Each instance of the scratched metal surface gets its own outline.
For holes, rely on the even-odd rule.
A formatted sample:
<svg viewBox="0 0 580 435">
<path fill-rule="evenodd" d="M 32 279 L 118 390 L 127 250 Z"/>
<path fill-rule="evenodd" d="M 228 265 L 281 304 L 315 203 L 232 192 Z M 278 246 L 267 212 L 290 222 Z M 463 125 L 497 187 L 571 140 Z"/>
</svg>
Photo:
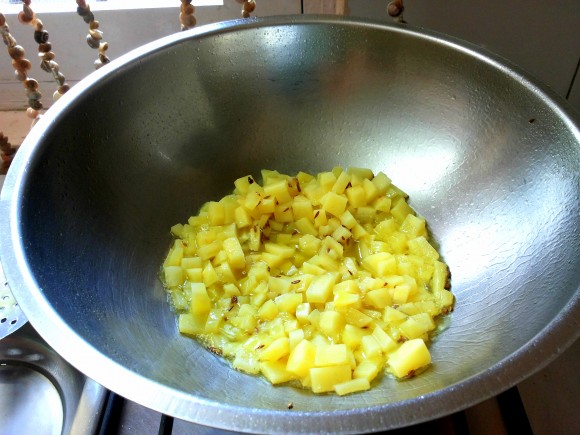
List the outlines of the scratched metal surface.
<svg viewBox="0 0 580 435">
<path fill-rule="evenodd" d="M 580 155 L 578 119 L 562 101 L 496 57 L 447 37 L 405 27 L 320 17 L 293 17 L 218 24 L 166 38 L 122 57 L 75 86 L 29 134 L 17 156 L 0 197 L 0 217 L 11 225 L 1 237 L 0 254 L 10 285 L 27 317 L 48 343 L 75 366 L 101 384 L 131 400 L 180 419 L 231 430 L 258 432 L 360 432 L 401 427 L 442 416 L 492 397 L 542 368 L 578 338 L 579 291 Z M 386 173 L 411 196 L 411 204 L 424 216 L 450 270 L 457 305 L 444 332 L 432 343 L 433 366 L 423 375 L 402 383 L 386 377 L 371 391 L 347 397 L 315 396 L 290 387 L 273 387 L 257 378 L 238 373 L 192 341 L 179 336 L 156 273 L 169 245 L 168 227 L 194 213 L 203 202 L 226 194 L 237 177 L 271 168 L 290 173 L 302 170 L 316 172 L 338 166 L 363 166 Z"/>
</svg>

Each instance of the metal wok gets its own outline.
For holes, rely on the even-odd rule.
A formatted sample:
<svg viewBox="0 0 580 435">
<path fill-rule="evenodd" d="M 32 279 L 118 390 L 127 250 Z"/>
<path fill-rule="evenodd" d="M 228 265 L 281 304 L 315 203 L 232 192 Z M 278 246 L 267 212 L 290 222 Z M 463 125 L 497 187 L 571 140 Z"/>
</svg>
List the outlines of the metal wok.
<svg viewBox="0 0 580 435">
<path fill-rule="evenodd" d="M 28 135 L 11 167 L 0 198 L 1 258 L 10 287 L 28 319 L 50 345 L 82 372 L 122 396 L 169 415 L 208 426 L 248 432 L 368 432 L 405 426 L 449 414 L 496 395 L 544 367 L 578 338 L 580 263 L 580 138 L 577 116 L 556 96 L 509 63 L 466 43 L 421 29 L 327 17 L 280 17 L 218 24 L 176 34 L 139 48 L 89 76 L 58 101 Z M 192 340 L 181 337 L 157 275 L 170 241 L 169 226 L 187 219 L 204 202 L 229 192 L 235 179 L 267 167 L 289 173 L 327 170 L 337 165 L 367 167 L 387 174 L 410 195 L 411 203 L 425 218 L 450 270 L 457 303 L 446 329 L 432 344 L 433 366 L 421 376 L 402 382 L 385 377 L 371 391 L 344 397 L 314 394 L 287 386 L 274 387 L 261 379 L 237 372 Z"/>
</svg>

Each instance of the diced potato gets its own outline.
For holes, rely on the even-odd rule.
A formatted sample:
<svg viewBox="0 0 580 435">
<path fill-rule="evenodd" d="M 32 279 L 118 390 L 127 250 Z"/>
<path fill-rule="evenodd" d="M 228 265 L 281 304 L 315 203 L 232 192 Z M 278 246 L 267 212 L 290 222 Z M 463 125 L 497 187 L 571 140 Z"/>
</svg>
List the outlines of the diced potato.
<svg viewBox="0 0 580 435">
<path fill-rule="evenodd" d="M 261 351 L 259 358 L 260 361 L 276 361 L 286 356 L 290 353 L 290 346 L 289 339 L 285 337 L 282 337 L 275 340 Z"/>
<path fill-rule="evenodd" d="M 332 289 L 338 278 L 338 274 L 334 273 L 327 273 L 315 277 L 306 291 L 306 298 L 308 302 L 313 303 L 325 303 L 329 298 L 332 293 Z"/>
<path fill-rule="evenodd" d="M 341 195 L 339 195 L 333 192 L 327 192 L 321 200 L 322 208 L 327 212 L 337 217 L 339 217 L 345 212 L 347 204 L 347 198 Z"/>
<path fill-rule="evenodd" d="M 246 264 L 245 259 L 245 255 L 243 251 L 242 247 L 239 241 L 236 237 L 230 237 L 223 241 L 223 248 L 226 253 L 228 262 L 232 268 L 237 269 L 243 269 Z"/>
<path fill-rule="evenodd" d="M 406 200 L 408 196 L 383 173 L 355 167 L 345 170 L 337 166 L 330 171 L 312 175 L 302 172 L 293 177 L 274 170 L 262 170 L 262 186 L 249 175 L 236 179 L 233 194 L 204 204 L 197 215 L 170 228 L 175 239 L 164 261 L 161 276 L 175 310 L 179 312 L 178 327 L 181 334 L 200 338 L 230 361 L 233 368 L 252 374 L 260 374 L 273 384 L 295 381 L 317 393 L 333 392 L 341 396 L 367 390 L 384 368 L 397 377 L 413 376 L 431 361 L 425 342 L 436 327 L 436 317 L 453 310 L 454 296 L 449 290 L 449 270 L 428 238 L 426 220 L 415 213 Z"/>
<path fill-rule="evenodd" d="M 431 357 L 425 342 L 421 339 L 417 338 L 412 340 L 406 341 L 395 351 L 390 354 L 388 360 L 389 370 L 396 376 L 400 378 L 406 377 L 413 374 L 414 372 L 431 363 Z"/>
<path fill-rule="evenodd" d="M 334 384 L 334 389 L 337 394 L 341 396 L 348 394 L 351 394 L 357 392 L 368 390 L 370 389 L 370 383 L 367 378 L 363 377 L 358 378 L 354 379 L 340 383 Z"/>
<path fill-rule="evenodd" d="M 175 287 L 181 285 L 185 279 L 185 275 L 184 271 L 181 266 L 165 266 L 164 268 L 165 280 L 165 284 L 169 287 Z"/>
<path fill-rule="evenodd" d="M 286 366 L 286 370 L 302 378 L 309 374 L 310 369 L 314 366 L 316 351 L 316 347 L 308 340 L 304 339 L 293 348 L 288 358 Z"/>
<path fill-rule="evenodd" d="M 259 364 L 261 373 L 273 384 L 278 384 L 287 382 L 295 378 L 294 374 L 286 369 L 286 365 L 282 362 L 278 361 L 266 361 Z"/>
<path fill-rule="evenodd" d="M 336 384 L 340 384 L 348 381 L 352 379 L 352 372 L 349 364 L 324 367 L 315 367 L 310 369 L 310 379 L 312 391 L 315 393 L 320 393 L 333 391 Z"/>
<path fill-rule="evenodd" d="M 347 346 L 344 344 L 331 344 L 317 349 L 314 363 L 316 367 L 320 367 L 334 365 L 342 365 L 350 363 L 350 359 Z"/>
<path fill-rule="evenodd" d="M 319 326 L 320 330 L 325 334 L 330 337 L 335 337 L 339 335 L 342 331 L 345 325 L 345 321 L 344 316 L 340 313 L 336 311 L 330 310 L 326 310 L 320 313 Z"/>
</svg>

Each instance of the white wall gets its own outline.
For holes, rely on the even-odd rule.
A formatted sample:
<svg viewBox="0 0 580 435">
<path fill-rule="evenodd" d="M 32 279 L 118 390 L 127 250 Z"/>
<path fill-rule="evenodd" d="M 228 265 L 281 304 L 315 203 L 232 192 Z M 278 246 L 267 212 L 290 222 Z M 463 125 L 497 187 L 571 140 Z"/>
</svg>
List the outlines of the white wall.
<svg viewBox="0 0 580 435">
<path fill-rule="evenodd" d="M 487 48 L 520 66 L 539 81 L 549 86 L 562 96 L 569 95 L 570 102 L 580 112 L 580 77 L 572 85 L 580 57 L 580 0 L 417 0 L 406 0 L 405 18 L 410 25 L 423 27 L 455 36 Z M 99 11 L 95 13 L 101 24 L 105 40 L 110 43 L 109 56 L 112 59 L 136 47 L 179 30 L 178 15 L 179 0 L 173 0 L 175 6 L 170 8 L 127 11 Z M 50 35 L 61 70 L 72 83 L 92 72 L 97 53 L 89 48 L 85 41 L 88 26 L 74 13 L 61 13 L 39 15 Z M 14 15 L 8 16 L 11 32 L 25 49 L 27 57 L 36 64 L 30 75 L 40 81 L 44 104 L 49 105 L 55 86 L 50 76 L 39 69 L 31 27 L 20 24 Z M 22 87 L 14 78 L 13 69 L 4 46 L 0 43 L 0 110 L 11 110 L 26 107 L 26 101 Z M 198 7 L 196 14 L 199 25 L 236 18 L 240 16 L 240 6 L 233 0 L 225 0 L 224 6 Z M 377 20 L 391 20 L 386 13 L 387 0 L 348 0 L 349 15 Z M 300 14 L 302 5 L 301 0 L 258 0 L 255 16 Z"/>
</svg>

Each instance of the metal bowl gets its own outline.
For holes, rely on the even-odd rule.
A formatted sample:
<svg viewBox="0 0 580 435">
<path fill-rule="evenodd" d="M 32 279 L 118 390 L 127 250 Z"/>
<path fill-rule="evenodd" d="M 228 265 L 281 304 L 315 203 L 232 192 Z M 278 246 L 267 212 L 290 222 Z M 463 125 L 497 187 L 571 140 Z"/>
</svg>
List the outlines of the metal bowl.
<svg viewBox="0 0 580 435">
<path fill-rule="evenodd" d="M 83 80 L 51 108 L 26 138 L 6 179 L 0 202 L 0 219 L 10 227 L 1 234 L 1 257 L 10 286 L 27 317 L 43 338 L 78 369 L 108 388 L 145 406 L 188 421 L 229 430 L 260 432 L 363 432 L 400 427 L 436 418 L 475 404 L 515 385 L 550 362 L 579 337 L 580 299 L 580 137 L 577 118 L 560 99 L 499 58 L 458 40 L 408 27 L 325 17 L 281 17 L 216 24 L 169 36 L 126 55 Z M 445 330 L 432 344 L 433 366 L 421 376 L 402 382 L 385 377 L 370 391 L 349 396 L 316 395 L 288 386 L 273 387 L 263 380 L 236 371 L 192 340 L 180 336 L 157 274 L 170 243 L 169 227 L 196 212 L 202 203 L 230 192 L 235 178 L 269 168 L 287 172 L 327 170 L 335 166 L 357 166 L 385 172 L 410 195 L 412 206 L 430 222 L 430 229 L 452 273 L 452 288 L 458 301 Z"/>
</svg>

